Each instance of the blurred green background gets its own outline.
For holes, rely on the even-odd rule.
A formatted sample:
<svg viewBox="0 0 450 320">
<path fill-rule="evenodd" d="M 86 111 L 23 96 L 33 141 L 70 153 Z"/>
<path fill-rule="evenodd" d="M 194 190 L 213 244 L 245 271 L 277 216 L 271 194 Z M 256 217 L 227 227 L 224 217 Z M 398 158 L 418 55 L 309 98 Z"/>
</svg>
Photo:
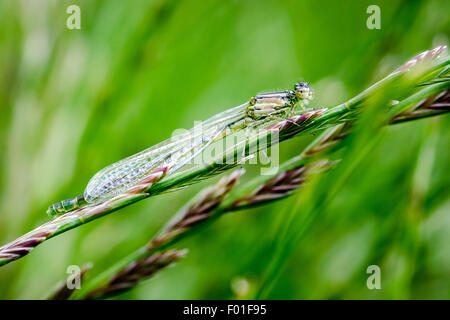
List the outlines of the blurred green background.
<svg viewBox="0 0 450 320">
<path fill-rule="evenodd" d="M 258 92 L 290 88 L 298 80 L 310 81 L 316 95 L 314 105 L 330 106 L 343 102 L 421 51 L 447 43 L 450 30 L 450 1 L 169 1 L 28 1 L 0 0 L 0 246 L 48 220 L 44 212 L 49 204 L 81 194 L 90 177 L 106 165 L 168 138 L 176 128 L 190 128 L 195 120 L 201 120 L 229 107 L 239 104 Z M 295 251 L 286 257 L 265 298 L 278 299 L 343 299 L 450 298 L 450 178 L 450 118 L 445 116 L 390 127 L 383 131 L 380 141 L 356 167 L 334 199 L 298 243 L 289 244 Z M 291 214 L 302 216 L 297 196 L 257 209 L 229 214 L 179 244 L 179 248 L 190 248 L 187 257 L 119 298 L 132 299 L 222 299 L 251 297 L 270 264 L 280 228 Z M 147 242 L 158 229 L 201 188 L 214 182 L 217 177 L 175 193 L 166 194 L 143 201 L 45 242 L 29 255 L 0 269 L 0 299 L 39 299 L 44 297 L 59 280 L 65 278 L 67 266 L 94 262 L 93 276 Z M 312 137 L 303 137 L 280 144 L 282 161 L 298 154 Z M 382 290 L 368 290 L 366 267 L 374 264 L 381 266 Z M 370 30 L 366 28 L 367 6 L 377 4 L 381 9 L 381 30 Z M 68 30 L 66 7 L 75 3 L 81 7 L 81 30 Z M 250 167 L 247 179 L 259 171 Z"/>
</svg>

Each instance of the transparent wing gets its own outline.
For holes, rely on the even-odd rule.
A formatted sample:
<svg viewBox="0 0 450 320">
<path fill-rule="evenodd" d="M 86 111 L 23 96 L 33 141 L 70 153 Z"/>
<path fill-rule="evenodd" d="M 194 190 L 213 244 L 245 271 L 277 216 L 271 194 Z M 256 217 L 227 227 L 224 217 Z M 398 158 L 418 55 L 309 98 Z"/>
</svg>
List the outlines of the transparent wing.
<svg viewBox="0 0 450 320">
<path fill-rule="evenodd" d="M 85 200 L 90 203 L 96 203 L 101 202 L 120 194 L 142 180 L 150 173 L 158 168 L 168 166 L 169 168 L 166 174 L 170 175 L 181 169 L 186 164 L 200 153 L 211 143 L 219 138 L 223 137 L 226 129 L 245 119 L 245 111 L 248 106 L 248 102 L 222 112 L 204 121 L 199 125 L 192 128 L 186 132 L 175 136 L 138 153 L 117 162 L 106 167 L 94 175 L 90 180 L 85 190 L 84 195 Z"/>
</svg>

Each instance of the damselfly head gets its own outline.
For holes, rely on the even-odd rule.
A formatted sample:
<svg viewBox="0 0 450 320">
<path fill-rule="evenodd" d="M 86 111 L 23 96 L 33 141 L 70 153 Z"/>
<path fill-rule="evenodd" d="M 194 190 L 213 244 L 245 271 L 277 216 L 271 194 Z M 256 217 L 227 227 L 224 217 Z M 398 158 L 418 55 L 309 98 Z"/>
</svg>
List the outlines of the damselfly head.
<svg viewBox="0 0 450 320">
<path fill-rule="evenodd" d="M 300 82 L 295 84 L 295 93 L 299 100 L 312 100 L 313 98 L 313 94 L 312 90 L 307 83 L 303 82 Z"/>
</svg>

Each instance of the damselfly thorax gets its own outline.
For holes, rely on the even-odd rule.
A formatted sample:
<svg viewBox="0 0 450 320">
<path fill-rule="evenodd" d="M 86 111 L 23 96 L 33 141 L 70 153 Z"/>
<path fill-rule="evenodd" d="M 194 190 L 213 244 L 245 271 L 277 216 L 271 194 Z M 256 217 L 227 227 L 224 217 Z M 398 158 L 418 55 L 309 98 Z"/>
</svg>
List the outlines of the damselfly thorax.
<svg viewBox="0 0 450 320">
<path fill-rule="evenodd" d="M 285 119 L 293 113 L 296 106 L 304 107 L 312 98 L 312 92 L 306 83 L 297 83 L 292 90 L 259 94 L 249 99 L 249 101 L 236 107 L 226 110 L 202 122 L 201 129 L 197 131 L 195 127 L 182 134 L 177 135 L 138 153 L 108 166 L 101 170 L 90 179 L 83 195 L 51 205 L 46 212 L 50 215 L 59 215 L 76 209 L 83 205 L 100 203 L 119 195 L 123 193 L 147 178 L 149 174 L 161 168 L 168 168 L 163 172 L 165 176 L 179 172 L 186 167 L 187 163 L 208 147 L 213 142 L 223 138 L 229 134 L 247 128 L 257 128 L 277 119 Z"/>
</svg>

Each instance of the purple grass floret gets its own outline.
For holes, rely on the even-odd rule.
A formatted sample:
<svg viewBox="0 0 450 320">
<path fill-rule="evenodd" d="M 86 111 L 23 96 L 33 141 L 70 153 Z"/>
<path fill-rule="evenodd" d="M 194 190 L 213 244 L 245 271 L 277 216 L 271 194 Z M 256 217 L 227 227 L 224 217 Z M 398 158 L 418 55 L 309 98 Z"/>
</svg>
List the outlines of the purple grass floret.
<svg viewBox="0 0 450 320">
<path fill-rule="evenodd" d="M 113 296 L 124 292 L 134 287 L 139 283 L 149 278 L 162 269 L 167 267 L 186 255 L 187 250 L 171 250 L 163 252 L 156 253 L 136 261 L 132 262 L 112 276 L 110 280 L 105 285 L 91 291 L 86 297 L 88 299 L 101 299 Z"/>
</svg>

